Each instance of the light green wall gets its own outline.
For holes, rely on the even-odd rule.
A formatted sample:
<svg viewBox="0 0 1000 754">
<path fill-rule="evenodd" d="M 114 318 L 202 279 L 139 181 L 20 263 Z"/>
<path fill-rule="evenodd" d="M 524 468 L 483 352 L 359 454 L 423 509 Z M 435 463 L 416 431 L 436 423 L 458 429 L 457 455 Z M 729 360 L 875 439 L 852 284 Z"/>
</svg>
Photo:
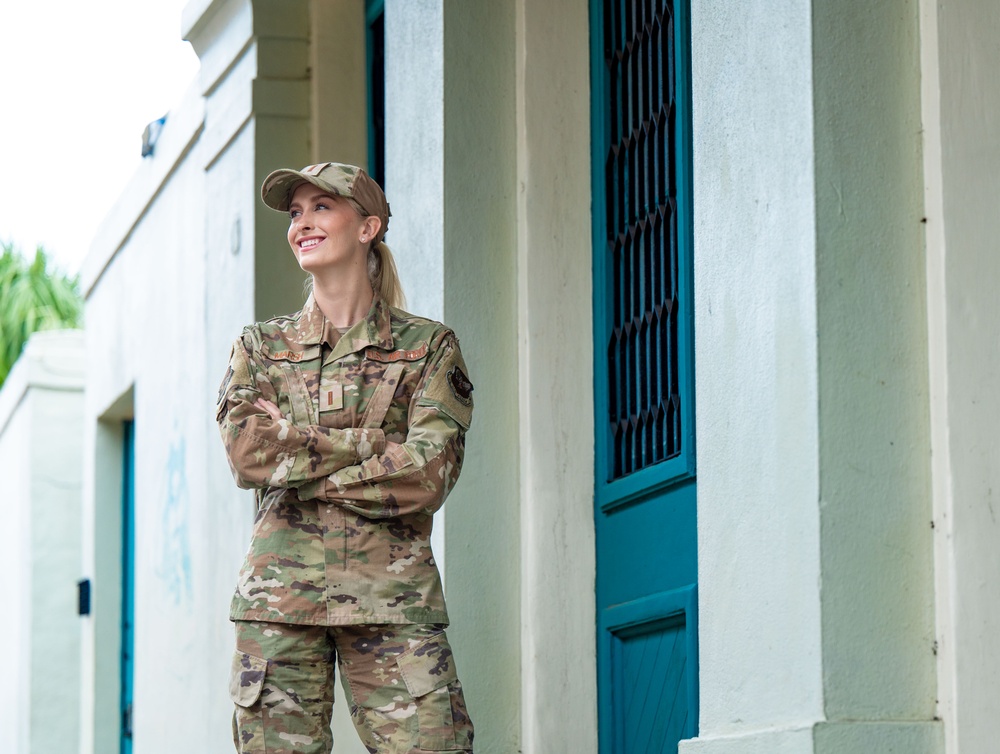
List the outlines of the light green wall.
<svg viewBox="0 0 1000 754">
<path fill-rule="evenodd" d="M 446 588 L 460 673 L 468 692 L 468 703 L 477 727 L 476 737 L 478 754 L 509 754 L 519 749 L 520 592 L 519 533 L 516 254 L 516 162 L 513 0 L 445 0 L 444 13 L 444 318 L 458 329 L 475 388 L 476 412 L 461 482 L 446 509 Z"/>
<path fill-rule="evenodd" d="M 929 424 L 924 241 L 923 237 L 918 6 L 916 0 L 893 3 L 833 0 L 813 1 L 813 41 L 816 173 L 817 298 L 819 383 L 822 629 L 825 713 L 828 720 L 931 720 L 935 713 L 933 576 L 929 458 Z"/>
<path fill-rule="evenodd" d="M 254 120 L 254 185 L 258 190 L 267 174 L 275 169 L 287 167 L 299 168 L 310 163 L 312 92 L 310 84 L 307 53 L 310 39 L 310 0 L 253 0 L 253 31 L 257 41 L 256 75 L 252 83 Z M 258 201 L 255 205 L 254 240 L 254 318 L 259 321 L 298 310 L 303 302 L 303 282 L 306 276 L 298 266 L 285 241 L 287 217 L 266 207 Z"/>
</svg>

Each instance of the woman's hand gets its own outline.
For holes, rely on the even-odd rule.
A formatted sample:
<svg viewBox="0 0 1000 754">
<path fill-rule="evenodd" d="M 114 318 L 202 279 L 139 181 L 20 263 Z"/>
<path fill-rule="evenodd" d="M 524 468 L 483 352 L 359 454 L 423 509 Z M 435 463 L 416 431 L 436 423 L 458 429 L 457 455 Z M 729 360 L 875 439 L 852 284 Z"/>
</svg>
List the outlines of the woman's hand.
<svg viewBox="0 0 1000 754">
<path fill-rule="evenodd" d="M 254 403 L 254 404 L 269 414 L 272 419 L 279 420 L 284 418 L 276 404 L 272 403 L 272 402 L 262 398 L 258 398 Z"/>
</svg>

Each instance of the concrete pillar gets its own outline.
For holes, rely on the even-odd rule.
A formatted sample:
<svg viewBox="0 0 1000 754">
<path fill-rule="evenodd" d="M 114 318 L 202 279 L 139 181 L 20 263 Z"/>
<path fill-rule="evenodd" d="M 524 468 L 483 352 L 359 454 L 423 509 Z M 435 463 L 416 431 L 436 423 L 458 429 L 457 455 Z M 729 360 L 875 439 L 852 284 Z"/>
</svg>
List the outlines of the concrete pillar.
<svg viewBox="0 0 1000 754">
<path fill-rule="evenodd" d="M 926 314 L 922 223 L 919 51 L 916 2 L 888 5 L 797 0 L 743 5 L 739 15 L 698 0 L 692 4 L 695 180 L 695 250 L 701 707 L 700 736 L 680 747 L 685 754 L 802 752 L 941 751 L 942 739 L 935 712 Z"/>
<path fill-rule="evenodd" d="M 443 569 L 453 628 L 449 630 L 477 733 L 477 751 L 507 753 L 519 748 L 519 608 L 520 592 L 519 533 L 516 256 L 515 16 L 513 0 L 457 2 L 437 0 L 386 0 L 386 184 L 393 215 L 387 240 L 395 251 L 412 312 L 442 320 L 457 330 L 475 387 L 476 411 L 461 482 L 449 499 L 433 545 Z"/>
<path fill-rule="evenodd" d="M 593 347 L 590 97 L 590 29 L 587 4 L 573 0 L 519 0 L 517 7 L 517 150 L 519 387 L 521 619 L 521 750 L 533 754 L 593 754 L 597 751 L 593 438 Z"/>
</svg>

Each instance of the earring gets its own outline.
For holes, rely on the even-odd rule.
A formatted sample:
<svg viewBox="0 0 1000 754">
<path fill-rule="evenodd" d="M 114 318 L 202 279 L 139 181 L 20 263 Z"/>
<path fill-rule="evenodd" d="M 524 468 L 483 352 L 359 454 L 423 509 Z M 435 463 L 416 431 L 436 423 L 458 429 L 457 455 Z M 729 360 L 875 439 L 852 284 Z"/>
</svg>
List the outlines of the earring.
<svg viewBox="0 0 1000 754">
<path fill-rule="evenodd" d="M 367 241 L 367 237 L 366 236 L 362 236 L 360 240 L 363 243 Z"/>
</svg>

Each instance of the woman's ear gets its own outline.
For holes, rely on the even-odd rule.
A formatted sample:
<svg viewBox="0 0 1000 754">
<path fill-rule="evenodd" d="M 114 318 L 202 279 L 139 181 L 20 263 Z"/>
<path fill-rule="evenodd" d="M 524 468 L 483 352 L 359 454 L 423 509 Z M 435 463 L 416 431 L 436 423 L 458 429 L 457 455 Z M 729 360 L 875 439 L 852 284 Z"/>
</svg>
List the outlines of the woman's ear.
<svg viewBox="0 0 1000 754">
<path fill-rule="evenodd" d="M 364 228 L 365 237 L 369 239 L 374 239 L 380 231 L 382 223 L 380 219 L 376 216 L 368 216 L 365 221 Z"/>
</svg>

